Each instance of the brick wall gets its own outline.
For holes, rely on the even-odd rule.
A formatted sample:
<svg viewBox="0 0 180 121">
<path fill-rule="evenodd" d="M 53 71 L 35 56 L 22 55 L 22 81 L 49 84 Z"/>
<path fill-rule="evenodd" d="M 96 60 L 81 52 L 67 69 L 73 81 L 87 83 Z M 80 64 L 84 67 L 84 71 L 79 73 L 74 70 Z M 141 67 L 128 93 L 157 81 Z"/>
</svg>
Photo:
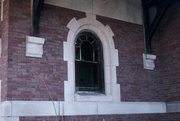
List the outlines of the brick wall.
<svg viewBox="0 0 180 121">
<path fill-rule="evenodd" d="M 163 19 L 160 25 L 157 30 L 153 40 L 153 45 L 154 53 L 157 54 L 157 59 L 158 59 L 157 63 L 157 67 L 159 72 L 159 75 L 160 79 L 158 80 L 160 85 L 159 91 L 160 89 L 161 93 L 165 96 L 164 99 L 166 101 L 179 101 L 180 99 L 180 30 L 179 32 L 180 28 L 180 2 L 177 0 L 168 10 Z"/>
<path fill-rule="evenodd" d="M 1 87 L 2 85 L 1 91 L 2 95 L 1 93 L 1 98 L 2 100 L 6 100 L 7 96 L 7 85 L 8 87 L 7 82 L 7 67 L 8 51 L 8 38 L 9 24 L 8 20 L 9 22 L 9 1 L 7 0 L 5 1 L 4 2 L 4 7 L 3 22 L 2 20 L 0 27 L 1 25 L 1 29 L 2 35 L 1 34 L 2 42 L 2 54 L 0 58 L 0 80 L 2 80 L 2 82 Z"/>
<path fill-rule="evenodd" d="M 36 100 L 40 101 L 53 100 L 64 100 L 64 82 L 67 78 L 67 65 L 65 61 L 63 61 L 63 42 L 66 41 L 68 29 L 66 27 L 67 23 L 75 16 L 77 19 L 81 18 L 85 16 L 85 14 L 79 12 L 61 8 L 50 6 L 45 5 L 42 14 L 40 25 L 40 36 L 46 39 L 44 47 L 44 54 L 42 58 L 34 58 L 25 56 L 26 41 L 26 37 L 30 32 L 30 24 L 31 20 L 30 15 L 30 0 L 24 0 L 26 1 L 18 0 L 11 0 L 10 5 L 10 25 L 9 36 L 8 73 L 8 100 Z"/>
<path fill-rule="evenodd" d="M 25 55 L 25 38 L 30 32 L 30 1 L 21 1 L 21 6 L 17 0 L 13 0 L 10 5 L 10 30 L 9 43 L 8 76 L 9 85 L 8 92 L 8 100 L 50 100 L 51 97 L 54 100 L 64 100 L 64 84 L 63 82 L 66 78 L 67 74 L 66 66 L 67 68 L 66 62 L 63 61 L 63 41 L 66 41 L 67 35 L 68 30 L 66 26 L 69 21 L 74 17 L 78 18 L 77 19 L 85 17 L 85 13 L 83 13 L 67 9 L 46 5 L 43 10 L 40 25 L 40 36 L 45 38 L 46 40 L 44 47 L 44 54 L 42 59 L 27 57 Z M 112 19 L 98 16 L 97 19 L 103 23 L 110 25 L 115 35 L 114 39 L 116 47 L 119 51 L 119 55 L 120 65 L 117 72 L 118 81 L 121 85 L 121 93 L 123 101 L 159 101 L 157 90 L 159 86 L 155 83 L 158 72 L 154 71 L 144 71 L 142 63 L 142 54 L 144 51 L 143 35 L 142 26 Z M 48 84 L 48 90 L 44 84 L 44 83 Z"/>
<path fill-rule="evenodd" d="M 143 53 L 145 52 L 144 47 L 142 26 L 128 23 L 120 21 L 102 17 L 98 17 L 98 20 L 105 24 L 109 24 L 115 34 L 114 39 L 116 48 L 119 50 L 119 66 L 117 70 L 117 76 L 118 82 L 121 86 L 121 95 L 122 101 L 176 101 L 180 100 L 180 55 L 179 57 L 180 49 L 180 36 L 179 32 L 180 28 L 180 4 L 177 0 L 168 10 L 156 32 L 154 37 L 152 41 L 153 45 L 154 53 L 156 56 L 157 54 L 156 67 L 154 71 L 143 70 L 142 52 Z"/>
<path fill-rule="evenodd" d="M 116 20 L 113 20 L 109 18 L 102 17 L 98 17 L 98 20 L 105 24 L 108 24 L 111 28 L 115 35 L 114 38 L 115 47 L 118 49 L 119 53 L 119 66 L 117 69 L 117 80 L 118 82 L 121 86 L 121 97 L 122 101 L 163 101 L 163 95 L 160 95 L 159 88 L 158 79 L 159 81 L 158 73 L 159 75 L 157 68 L 153 71 L 145 70 L 143 68 L 143 64 L 142 55 L 145 51 L 144 47 L 143 30 L 142 26 L 141 25 L 133 24 Z"/>
<path fill-rule="evenodd" d="M 21 1 L 23 0 L 6 0 L 5 4 L 4 19 L 2 26 L 3 52 L 2 58 L 0 58 L 0 77 L 3 81 L 2 88 L 2 96 L 3 100 L 32 100 L 36 101 L 57 100 L 64 100 L 64 82 L 67 78 L 67 64 L 63 60 L 63 42 L 66 41 L 68 29 L 66 27 L 67 23 L 74 17 L 78 19 L 85 17 L 85 13 L 80 12 L 48 5 L 45 5 L 42 13 L 40 25 L 40 37 L 44 37 L 46 40 L 44 47 L 44 53 L 43 58 L 33 58 L 25 56 L 25 45 L 26 37 L 30 32 L 30 0 Z M 179 51 L 180 51 L 179 31 L 180 27 L 179 25 L 180 15 L 177 11 L 180 10 L 171 8 L 168 12 L 162 22 L 154 38 L 153 43 L 154 52 L 158 57 L 156 62 L 157 68 L 153 71 L 143 70 L 142 54 L 144 51 L 144 46 L 142 26 L 99 16 L 96 18 L 104 24 L 108 24 L 112 29 L 115 35 L 114 38 L 115 46 L 119 53 L 119 66 L 117 70 L 117 79 L 121 86 L 121 91 L 122 101 L 176 101 L 180 99 L 180 85 L 179 81 L 180 61 Z M 169 114 L 149 114 L 127 115 L 107 115 L 85 116 L 73 116 L 59 117 L 59 121 L 179 121 L 180 117 L 180 113 L 171 113 Z M 20 121 L 56 121 L 56 117 L 20 117 Z M 45 84 L 47 85 L 48 89 L 46 88 Z"/>
<path fill-rule="evenodd" d="M 169 114 L 146 114 L 130 115 L 106 115 L 90 116 L 72 116 L 62 117 L 58 117 L 58 120 L 57 117 L 20 117 L 20 121 L 179 121 L 180 119 L 180 113 L 171 113 Z"/>
<path fill-rule="evenodd" d="M 78 19 L 85 17 L 85 13 L 53 6 L 49 5 L 45 5 L 42 14 L 40 22 L 40 37 L 44 37 L 46 40 L 44 47 L 44 53 L 43 58 L 33 58 L 25 56 L 25 38 L 30 32 L 30 24 L 31 20 L 30 15 L 30 0 L 23 1 L 19 0 L 11 0 L 10 3 L 9 33 L 8 40 L 9 38 L 8 59 L 8 87 L 7 96 L 8 100 L 52 100 L 64 100 L 64 82 L 67 78 L 67 64 L 63 60 L 63 42 L 66 41 L 68 30 L 66 26 L 69 21 L 74 17 Z M 119 53 L 119 66 L 117 70 L 117 74 L 118 82 L 121 86 L 121 91 L 122 101 L 164 101 L 178 99 L 179 94 L 177 94 L 179 85 L 178 79 L 179 67 L 174 65 L 179 65 L 179 44 L 177 31 L 179 26 L 174 23 L 178 23 L 179 19 L 173 19 L 174 18 L 179 18 L 179 14 L 174 14 L 170 13 L 166 15 L 168 20 L 164 19 L 158 31 L 159 34 L 156 33 L 156 41 L 154 41 L 155 54 L 157 54 L 158 58 L 156 62 L 157 68 L 153 71 L 144 70 L 143 68 L 142 53 L 144 53 L 144 43 L 142 26 L 99 16 L 97 16 L 97 19 L 104 24 L 108 24 L 112 29 L 115 35 L 114 38 L 115 46 Z M 172 37 L 174 38 L 171 44 L 167 44 Z M 48 85 L 48 90 L 45 85 L 45 84 Z M 169 34 L 168 30 L 172 30 Z M 169 62 L 174 62 L 170 64 Z"/>
<path fill-rule="evenodd" d="M 0 38 L 2 34 L 2 29 L 1 28 L 2 22 L 0 20 Z M 0 9 L 2 9 L 2 1 L 0 1 Z M 0 11 L 0 15 L 1 17 L 1 13 Z"/>
</svg>

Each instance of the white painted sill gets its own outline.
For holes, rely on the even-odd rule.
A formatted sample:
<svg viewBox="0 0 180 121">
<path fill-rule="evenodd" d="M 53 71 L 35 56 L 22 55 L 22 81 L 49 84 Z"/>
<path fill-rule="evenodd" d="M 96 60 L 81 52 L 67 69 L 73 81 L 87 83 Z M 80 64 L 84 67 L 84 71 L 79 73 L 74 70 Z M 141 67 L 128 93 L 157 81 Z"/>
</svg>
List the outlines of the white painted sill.
<svg viewBox="0 0 180 121">
<path fill-rule="evenodd" d="M 103 102 L 112 101 L 112 97 L 110 94 L 109 96 L 105 94 L 99 92 L 85 91 L 76 91 L 74 95 L 75 97 L 75 101 L 81 101 L 90 102 L 94 101 L 92 102 L 96 101 L 94 102 L 99 101 L 97 102 L 102 101 Z"/>
<path fill-rule="evenodd" d="M 97 91 L 76 91 L 75 94 L 85 96 L 105 96 L 105 94 Z"/>
</svg>

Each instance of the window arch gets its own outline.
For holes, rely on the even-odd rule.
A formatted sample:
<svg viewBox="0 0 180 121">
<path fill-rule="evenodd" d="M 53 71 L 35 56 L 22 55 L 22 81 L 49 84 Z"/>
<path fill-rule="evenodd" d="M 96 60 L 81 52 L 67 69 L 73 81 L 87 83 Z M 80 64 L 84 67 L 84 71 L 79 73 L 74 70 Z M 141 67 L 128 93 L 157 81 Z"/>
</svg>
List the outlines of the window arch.
<svg viewBox="0 0 180 121">
<path fill-rule="evenodd" d="M 76 83 L 75 81 L 76 91 L 86 91 L 99 92 L 104 93 L 104 72 L 103 65 L 104 67 L 103 60 L 103 50 L 101 42 L 97 36 L 91 32 L 80 32 L 77 36 L 75 42 L 75 77 Z"/>
<path fill-rule="evenodd" d="M 86 14 L 87 16 L 88 17 L 77 20 L 74 18 L 68 23 L 67 27 L 69 30 L 67 38 L 67 41 L 63 43 L 63 47 L 64 49 L 63 53 L 64 57 L 64 60 L 67 61 L 67 77 L 68 75 L 67 81 L 64 82 L 65 95 L 65 101 L 73 101 L 71 102 L 78 101 L 94 101 L 120 101 L 120 86 L 117 82 L 116 72 L 116 68 L 119 64 L 118 57 L 118 51 L 119 50 L 115 49 L 113 38 L 114 35 L 111 29 L 108 25 L 104 25 L 100 22 L 96 20 L 96 15 Z M 80 35 L 85 33 L 83 32 L 88 33 L 97 40 L 96 41 L 98 44 L 100 41 L 100 46 L 102 51 L 100 53 L 102 54 L 101 59 L 103 59 L 103 64 L 100 65 L 101 69 L 103 69 L 104 76 L 100 76 L 104 78 L 101 82 L 105 84 L 99 84 L 99 90 L 96 90 L 101 93 L 93 93 L 97 91 L 79 91 L 76 87 L 76 72 L 77 72 L 75 67 L 76 65 L 76 56 L 80 56 L 80 52 L 76 54 L 76 49 L 75 45 L 76 41 Z M 84 48 L 93 48 L 93 46 L 86 43 Z M 88 59 L 93 60 L 92 54 L 90 57 L 85 57 L 85 59 Z M 92 53 L 92 50 L 87 52 Z M 81 51 L 79 50 L 77 49 L 77 51 Z M 79 49 L 81 49 L 80 46 Z"/>
</svg>

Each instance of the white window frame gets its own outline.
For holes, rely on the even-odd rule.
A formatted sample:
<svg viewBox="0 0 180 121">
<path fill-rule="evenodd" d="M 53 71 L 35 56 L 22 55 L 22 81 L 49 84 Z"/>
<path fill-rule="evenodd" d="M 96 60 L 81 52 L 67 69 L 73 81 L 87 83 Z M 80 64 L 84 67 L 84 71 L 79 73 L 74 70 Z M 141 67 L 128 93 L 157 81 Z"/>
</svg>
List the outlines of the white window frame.
<svg viewBox="0 0 180 121">
<path fill-rule="evenodd" d="M 86 14 L 87 17 L 79 20 L 77 20 L 74 18 L 69 22 L 67 26 L 69 29 L 67 40 L 67 42 L 64 42 L 64 60 L 67 61 L 68 67 L 68 79 L 64 84 L 65 101 L 120 101 L 120 86 L 117 82 L 116 72 L 116 68 L 119 64 L 118 57 L 118 51 L 119 50 L 115 49 L 113 38 L 114 35 L 111 29 L 108 25 L 104 26 L 103 24 L 96 20 L 96 16 L 91 14 Z M 101 41 L 103 47 L 104 65 L 104 71 L 105 79 L 104 77 L 105 85 L 105 94 L 91 95 L 81 95 L 77 93 L 76 94 L 75 87 L 75 44 L 74 46 L 76 36 L 81 32 L 85 30 L 88 30 L 93 32 L 98 36 Z"/>
</svg>

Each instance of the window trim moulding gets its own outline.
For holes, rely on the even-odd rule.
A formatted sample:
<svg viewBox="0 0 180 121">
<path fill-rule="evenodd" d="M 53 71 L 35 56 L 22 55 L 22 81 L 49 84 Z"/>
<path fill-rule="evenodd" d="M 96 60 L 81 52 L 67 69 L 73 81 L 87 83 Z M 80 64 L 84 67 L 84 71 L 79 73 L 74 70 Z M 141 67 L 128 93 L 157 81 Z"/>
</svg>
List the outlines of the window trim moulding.
<svg viewBox="0 0 180 121">
<path fill-rule="evenodd" d="M 30 36 L 26 36 L 26 56 L 31 57 L 33 57 L 42 58 L 43 52 L 43 46 L 45 42 L 45 39 L 43 38 L 36 37 Z"/>
</svg>

